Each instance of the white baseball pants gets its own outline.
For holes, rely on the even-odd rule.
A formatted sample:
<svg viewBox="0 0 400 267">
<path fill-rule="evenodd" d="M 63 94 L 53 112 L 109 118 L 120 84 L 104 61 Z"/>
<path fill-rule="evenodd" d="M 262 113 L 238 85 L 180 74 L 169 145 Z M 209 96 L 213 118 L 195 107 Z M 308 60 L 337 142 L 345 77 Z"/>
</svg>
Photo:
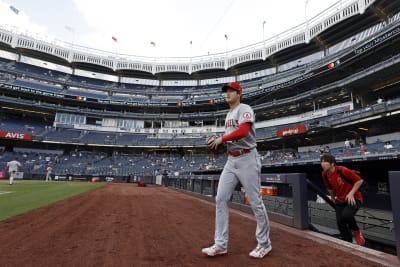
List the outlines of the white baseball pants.
<svg viewBox="0 0 400 267">
<path fill-rule="evenodd" d="M 271 242 L 269 238 L 270 229 L 268 215 L 262 199 L 260 190 L 261 186 L 260 176 L 261 170 L 261 163 L 259 155 L 255 148 L 251 152 L 237 157 L 228 156 L 228 160 L 221 174 L 218 185 L 216 200 L 216 202 L 215 236 L 214 237 L 216 246 L 222 249 L 227 249 L 228 245 L 229 225 L 229 213 L 228 202 L 238 182 L 240 181 L 244 188 L 257 222 L 256 233 L 256 239 L 259 245 L 265 248 L 269 246 Z"/>
</svg>

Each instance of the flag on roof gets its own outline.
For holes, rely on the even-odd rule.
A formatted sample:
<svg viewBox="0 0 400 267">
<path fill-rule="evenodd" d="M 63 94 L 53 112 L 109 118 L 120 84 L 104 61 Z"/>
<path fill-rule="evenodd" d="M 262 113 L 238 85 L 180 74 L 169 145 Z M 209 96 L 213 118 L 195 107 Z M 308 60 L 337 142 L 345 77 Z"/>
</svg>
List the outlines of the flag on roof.
<svg viewBox="0 0 400 267">
<path fill-rule="evenodd" d="M 65 25 L 65 29 L 71 32 L 75 31 L 73 29 L 73 28 L 67 25 Z"/>
<path fill-rule="evenodd" d="M 112 35 L 112 40 L 116 42 L 117 42 L 117 38 L 113 36 Z"/>
<path fill-rule="evenodd" d="M 156 46 L 155 42 L 151 42 L 149 43 L 155 47 Z"/>
<path fill-rule="evenodd" d="M 228 37 L 227 34 L 225 34 L 225 38 L 227 41 Z"/>
<path fill-rule="evenodd" d="M 10 4 L 10 8 L 17 16 L 19 14 L 19 10 L 15 7 L 11 5 Z"/>
</svg>

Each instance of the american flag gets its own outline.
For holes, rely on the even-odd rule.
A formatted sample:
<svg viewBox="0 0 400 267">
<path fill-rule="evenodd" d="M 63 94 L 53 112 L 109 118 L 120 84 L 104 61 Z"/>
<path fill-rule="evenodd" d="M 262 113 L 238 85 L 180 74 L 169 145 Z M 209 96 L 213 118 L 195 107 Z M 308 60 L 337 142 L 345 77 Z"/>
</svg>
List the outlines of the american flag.
<svg viewBox="0 0 400 267">
<path fill-rule="evenodd" d="M 117 42 L 117 38 L 113 36 L 112 35 L 112 40 L 116 42 Z"/>
</svg>

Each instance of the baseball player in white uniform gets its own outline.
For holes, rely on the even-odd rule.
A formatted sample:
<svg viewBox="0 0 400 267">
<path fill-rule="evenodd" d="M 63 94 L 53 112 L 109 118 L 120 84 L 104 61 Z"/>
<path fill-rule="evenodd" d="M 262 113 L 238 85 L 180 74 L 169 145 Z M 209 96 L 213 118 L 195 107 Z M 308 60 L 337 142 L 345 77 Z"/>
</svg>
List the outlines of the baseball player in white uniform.
<svg viewBox="0 0 400 267">
<path fill-rule="evenodd" d="M 49 165 L 46 169 L 46 182 L 49 181 L 51 181 L 52 167 Z"/>
<path fill-rule="evenodd" d="M 14 183 L 14 179 L 16 175 L 17 171 L 19 171 L 20 170 L 22 166 L 20 162 L 15 159 L 7 163 L 6 168 L 9 173 L 9 185 L 13 185 Z"/>
<path fill-rule="evenodd" d="M 218 185 L 216 200 L 216 211 L 215 228 L 214 245 L 202 249 L 202 253 L 209 256 L 223 255 L 227 253 L 228 243 L 229 213 L 228 202 L 239 180 L 244 188 L 257 222 L 256 233 L 257 247 L 249 253 L 249 256 L 255 258 L 262 258 L 268 254 L 272 249 L 271 241 L 269 237 L 270 231 L 269 221 L 266 209 L 263 202 L 260 190 L 261 186 L 260 174 L 261 172 L 261 164 L 260 157 L 256 149 L 255 122 L 254 113 L 251 107 L 240 102 L 240 98 L 242 94 L 242 88 L 239 83 L 233 82 L 226 85 L 221 89 L 226 93 L 226 100 L 230 107 L 230 110 L 226 117 L 225 124 L 225 134 L 222 136 L 209 141 L 209 148 L 214 149 L 223 143 L 227 143 L 228 159 L 220 177 Z"/>
</svg>

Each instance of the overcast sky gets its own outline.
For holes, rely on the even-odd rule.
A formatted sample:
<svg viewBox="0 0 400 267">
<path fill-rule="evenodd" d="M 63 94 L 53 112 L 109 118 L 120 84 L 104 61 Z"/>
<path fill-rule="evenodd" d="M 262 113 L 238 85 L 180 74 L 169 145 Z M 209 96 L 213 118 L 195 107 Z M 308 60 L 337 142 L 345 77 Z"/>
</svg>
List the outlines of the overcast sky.
<svg viewBox="0 0 400 267">
<path fill-rule="evenodd" d="M 260 42 L 283 32 L 293 27 L 305 22 L 305 18 L 311 18 L 338 2 L 344 3 L 350 0 L 192 0 L 74 0 L 0 0 L 0 25 L 11 25 L 34 33 L 52 39 L 117 53 L 131 55 L 157 57 L 165 56 L 170 57 L 186 57 L 220 53 Z M 20 12 L 11 11 L 10 6 L 14 7 Z"/>
</svg>

